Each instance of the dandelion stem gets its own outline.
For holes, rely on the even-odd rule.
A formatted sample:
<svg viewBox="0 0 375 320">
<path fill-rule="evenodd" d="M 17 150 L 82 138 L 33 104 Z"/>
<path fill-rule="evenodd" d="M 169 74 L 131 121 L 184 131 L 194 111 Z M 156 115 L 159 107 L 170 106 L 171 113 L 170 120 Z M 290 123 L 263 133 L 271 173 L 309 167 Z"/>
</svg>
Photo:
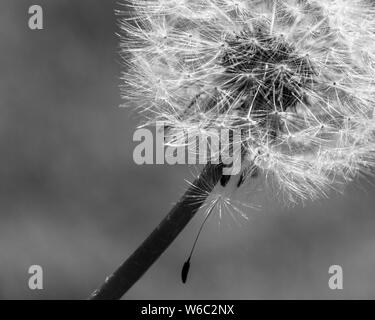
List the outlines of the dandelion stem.
<svg viewBox="0 0 375 320">
<path fill-rule="evenodd" d="M 89 298 L 91 300 L 113 300 L 120 299 L 142 276 L 169 246 L 184 228 L 203 204 L 209 194 L 221 178 L 222 174 L 222 165 L 207 164 L 199 176 L 193 183 L 178 202 L 160 224 L 138 248 L 111 276 L 107 278 L 104 284 L 98 289 L 93 292 Z"/>
</svg>

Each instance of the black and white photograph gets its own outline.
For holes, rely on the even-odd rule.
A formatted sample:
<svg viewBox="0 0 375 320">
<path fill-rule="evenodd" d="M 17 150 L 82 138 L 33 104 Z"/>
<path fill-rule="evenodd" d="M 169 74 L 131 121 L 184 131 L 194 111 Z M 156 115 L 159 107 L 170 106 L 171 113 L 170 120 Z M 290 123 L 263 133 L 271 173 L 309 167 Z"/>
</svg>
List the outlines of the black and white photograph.
<svg viewBox="0 0 375 320">
<path fill-rule="evenodd" d="M 158 319 L 194 316 L 245 319 L 239 301 L 271 300 L 375 300 L 375 0 L 0 0 L 0 300 L 117 300 L 136 301 L 133 319 Z"/>
</svg>

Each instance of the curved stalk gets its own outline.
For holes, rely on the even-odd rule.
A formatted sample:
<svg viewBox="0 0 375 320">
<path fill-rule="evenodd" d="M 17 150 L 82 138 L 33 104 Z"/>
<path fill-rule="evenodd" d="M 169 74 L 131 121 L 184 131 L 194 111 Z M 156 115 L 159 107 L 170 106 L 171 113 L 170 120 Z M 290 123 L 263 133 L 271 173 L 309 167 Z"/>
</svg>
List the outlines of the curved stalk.
<svg viewBox="0 0 375 320">
<path fill-rule="evenodd" d="M 185 227 L 203 204 L 208 196 L 222 176 L 222 165 L 207 164 L 197 179 L 192 184 L 185 193 L 159 225 L 128 259 L 110 276 L 106 280 L 104 284 L 98 289 L 93 292 L 89 298 L 91 300 L 111 300 L 120 299 L 143 275 L 170 245 Z"/>
</svg>

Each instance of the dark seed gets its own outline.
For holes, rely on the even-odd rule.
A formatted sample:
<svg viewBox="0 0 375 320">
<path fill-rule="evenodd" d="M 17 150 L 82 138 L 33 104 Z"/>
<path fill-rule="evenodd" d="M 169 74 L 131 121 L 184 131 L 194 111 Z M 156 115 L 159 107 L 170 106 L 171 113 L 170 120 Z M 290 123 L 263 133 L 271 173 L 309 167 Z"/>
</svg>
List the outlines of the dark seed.
<svg viewBox="0 0 375 320">
<path fill-rule="evenodd" d="M 231 176 L 229 175 L 223 175 L 220 180 L 220 183 L 222 187 L 225 187 L 228 183 L 230 179 Z"/>
<path fill-rule="evenodd" d="M 183 283 L 186 283 L 187 278 L 190 267 L 190 259 L 186 261 L 183 266 L 181 274 L 181 278 Z"/>
</svg>

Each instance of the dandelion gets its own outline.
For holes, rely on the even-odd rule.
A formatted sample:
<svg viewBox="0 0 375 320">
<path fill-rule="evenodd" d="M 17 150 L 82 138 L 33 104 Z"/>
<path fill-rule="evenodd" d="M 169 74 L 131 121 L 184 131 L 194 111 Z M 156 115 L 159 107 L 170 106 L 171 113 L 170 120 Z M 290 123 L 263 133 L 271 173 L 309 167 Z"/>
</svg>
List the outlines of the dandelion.
<svg viewBox="0 0 375 320">
<path fill-rule="evenodd" d="M 375 137 L 374 103 L 375 91 L 375 6 L 366 0 L 131 0 L 129 13 L 122 13 L 121 28 L 123 32 L 122 53 L 126 58 L 127 70 L 123 74 L 122 93 L 127 105 L 135 105 L 145 116 L 145 126 L 163 121 L 168 134 L 167 141 L 175 145 L 187 143 L 175 137 L 181 137 L 183 132 L 192 132 L 199 135 L 212 129 L 240 130 L 242 167 L 238 177 L 221 176 L 222 166 L 215 169 L 219 177 L 202 174 L 212 186 L 194 193 L 200 207 L 218 182 L 225 188 L 229 180 L 236 179 L 235 184 L 239 190 L 245 189 L 255 175 L 261 175 L 277 194 L 290 205 L 328 195 L 331 190 L 342 190 L 343 186 L 361 174 L 368 175 L 374 165 Z M 218 196 L 211 202 L 230 207 L 231 199 Z"/>
</svg>

